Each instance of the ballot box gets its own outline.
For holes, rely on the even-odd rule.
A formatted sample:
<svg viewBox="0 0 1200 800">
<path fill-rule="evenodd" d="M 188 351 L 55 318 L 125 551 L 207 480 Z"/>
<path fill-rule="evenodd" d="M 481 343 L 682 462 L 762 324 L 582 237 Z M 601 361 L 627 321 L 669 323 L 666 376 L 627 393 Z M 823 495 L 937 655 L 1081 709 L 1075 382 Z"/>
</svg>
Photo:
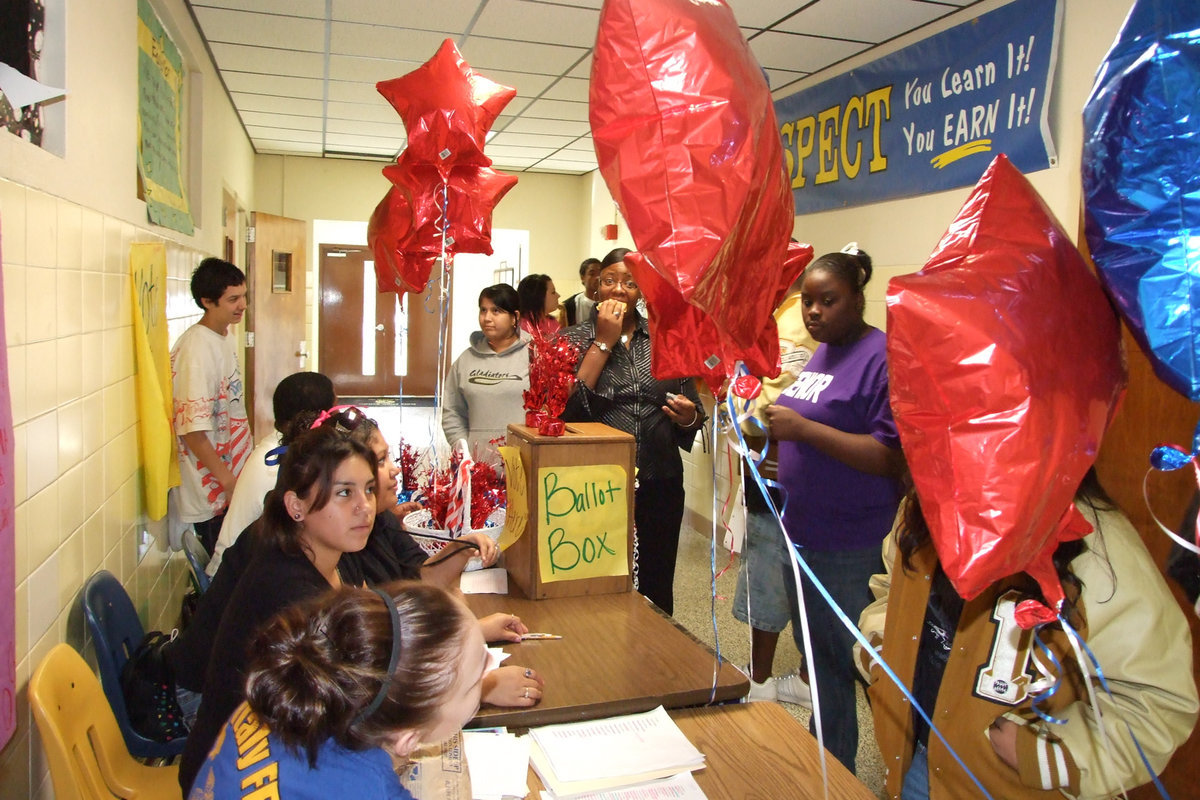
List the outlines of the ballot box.
<svg viewBox="0 0 1200 800">
<path fill-rule="evenodd" d="M 635 456 L 634 437 L 601 423 L 568 423 L 564 435 L 557 437 L 539 435 L 536 428 L 514 424 L 508 425 L 506 471 L 509 486 L 508 515 L 511 522 L 524 521 L 518 537 L 503 553 L 511 590 L 531 599 L 628 592 L 632 589 L 633 515 Z"/>
</svg>

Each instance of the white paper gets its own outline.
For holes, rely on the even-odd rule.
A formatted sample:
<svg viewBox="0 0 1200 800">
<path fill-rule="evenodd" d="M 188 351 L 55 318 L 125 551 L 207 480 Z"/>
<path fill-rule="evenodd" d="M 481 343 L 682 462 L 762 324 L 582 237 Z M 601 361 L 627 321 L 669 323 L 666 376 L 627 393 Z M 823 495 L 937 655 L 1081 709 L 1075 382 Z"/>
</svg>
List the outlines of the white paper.
<svg viewBox="0 0 1200 800">
<path fill-rule="evenodd" d="M 530 734 L 541 749 L 559 781 L 568 782 L 599 780 L 627 775 L 632 776 L 669 768 L 689 769 L 703 763 L 704 756 L 693 746 L 661 706 L 649 712 L 586 722 L 549 726 L 531 730 Z"/>
<path fill-rule="evenodd" d="M 65 95 L 65 89 L 48 86 L 26 76 L 16 69 L 0 61 L 0 90 L 14 108 L 21 108 Z"/>
<path fill-rule="evenodd" d="M 464 731 L 463 736 L 472 788 L 473 800 L 498 800 L 505 797 L 525 797 L 528 792 L 527 782 L 530 752 L 528 739 L 507 733 Z"/>
<path fill-rule="evenodd" d="M 569 796 L 569 800 L 707 800 L 707 797 L 696 782 L 691 772 L 686 772 L 664 779 L 624 788 L 579 794 Z M 541 800 L 565 800 L 556 796 L 547 789 L 541 792 Z"/>
<path fill-rule="evenodd" d="M 465 594 L 493 594 L 508 595 L 508 589 L 507 571 L 501 568 L 494 567 L 485 569 L 463 572 L 460 579 L 460 589 Z"/>
<path fill-rule="evenodd" d="M 504 652 L 501 648 L 488 646 L 487 649 L 488 657 L 484 672 L 488 673 L 498 668 L 511 654 Z"/>
</svg>

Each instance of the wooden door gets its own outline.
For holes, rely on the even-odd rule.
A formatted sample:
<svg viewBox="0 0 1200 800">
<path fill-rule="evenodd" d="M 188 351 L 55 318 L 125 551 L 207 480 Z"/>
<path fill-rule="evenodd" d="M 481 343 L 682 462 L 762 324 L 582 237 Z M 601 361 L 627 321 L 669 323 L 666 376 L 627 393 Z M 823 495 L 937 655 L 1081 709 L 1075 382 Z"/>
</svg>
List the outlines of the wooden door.
<svg viewBox="0 0 1200 800">
<path fill-rule="evenodd" d="M 252 211 L 249 231 L 247 280 L 249 292 L 246 329 L 247 333 L 246 363 L 248 411 L 256 438 L 260 439 L 273 429 L 272 393 L 281 379 L 306 367 L 305 317 L 307 260 L 306 247 L 307 226 L 303 221 Z"/>
<path fill-rule="evenodd" d="M 439 325 L 438 282 L 433 280 L 423 296 L 405 295 L 378 292 L 374 275 L 373 253 L 362 246 L 321 245 L 319 329 L 319 362 L 321 371 L 329 376 L 340 396 L 433 396 L 436 383 Z"/>
</svg>

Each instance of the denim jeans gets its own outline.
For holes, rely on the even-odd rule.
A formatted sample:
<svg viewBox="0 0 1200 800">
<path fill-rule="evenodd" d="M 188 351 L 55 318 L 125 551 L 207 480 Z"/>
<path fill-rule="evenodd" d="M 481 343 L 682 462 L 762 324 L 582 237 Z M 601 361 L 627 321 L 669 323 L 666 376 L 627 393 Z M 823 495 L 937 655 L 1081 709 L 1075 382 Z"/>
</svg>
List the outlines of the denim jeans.
<svg viewBox="0 0 1200 800">
<path fill-rule="evenodd" d="M 842 623 L 802 570 L 801 577 L 813 651 L 813 659 L 809 669 L 810 684 L 814 684 L 814 695 L 818 691 L 825 748 L 854 774 L 858 740 L 856 685 L 860 677 L 853 661 L 854 636 Z M 821 551 L 804 548 L 799 553 L 852 624 L 857 625 L 859 616 L 870 600 L 869 580 L 872 575 L 882 572 L 881 545 L 864 549 L 841 551 Z M 804 652 L 802 626 L 798 606 L 793 598 L 793 636 L 800 652 Z M 809 729 L 815 733 L 815 715 Z"/>
<path fill-rule="evenodd" d="M 925 745 L 918 743 L 915 750 L 908 772 L 905 774 L 901 792 L 901 800 L 929 800 L 929 790 L 927 749 Z"/>
<path fill-rule="evenodd" d="M 757 630 L 778 633 L 784 630 L 791 618 L 791 609 L 795 604 L 793 571 L 787 548 L 786 537 L 774 515 L 768 510 L 750 510 L 746 516 L 745 546 L 737 579 L 732 609 L 733 617 L 744 623 L 748 623 Z"/>
</svg>

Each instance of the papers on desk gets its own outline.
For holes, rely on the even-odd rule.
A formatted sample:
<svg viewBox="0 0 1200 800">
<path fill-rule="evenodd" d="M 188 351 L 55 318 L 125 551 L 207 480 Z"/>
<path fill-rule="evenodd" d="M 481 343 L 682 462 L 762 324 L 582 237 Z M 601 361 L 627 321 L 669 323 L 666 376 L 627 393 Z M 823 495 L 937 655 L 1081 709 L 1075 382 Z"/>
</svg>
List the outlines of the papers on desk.
<svg viewBox="0 0 1200 800">
<path fill-rule="evenodd" d="M 561 799 L 581 795 L 603 797 L 605 791 L 641 785 L 704 767 L 704 757 L 687 739 L 663 708 L 659 708 L 649 712 L 594 721 L 542 727 L 530 731 L 532 765 L 552 796 Z M 685 797 L 689 795 L 643 795 L 627 794 L 620 797 Z"/>
<path fill-rule="evenodd" d="M 708 800 L 690 772 L 685 772 L 671 777 L 634 786 L 570 796 L 570 800 Z M 544 790 L 541 794 L 541 800 L 560 800 L 549 792 Z"/>
<path fill-rule="evenodd" d="M 507 797 L 524 798 L 528 792 L 527 780 L 530 751 L 530 739 L 496 731 L 464 731 L 462 735 L 471 782 L 473 800 L 500 800 Z"/>
<path fill-rule="evenodd" d="M 463 572 L 460 578 L 460 590 L 465 594 L 493 594 L 508 595 L 508 588 L 507 571 L 502 568 L 492 568 Z"/>
</svg>

